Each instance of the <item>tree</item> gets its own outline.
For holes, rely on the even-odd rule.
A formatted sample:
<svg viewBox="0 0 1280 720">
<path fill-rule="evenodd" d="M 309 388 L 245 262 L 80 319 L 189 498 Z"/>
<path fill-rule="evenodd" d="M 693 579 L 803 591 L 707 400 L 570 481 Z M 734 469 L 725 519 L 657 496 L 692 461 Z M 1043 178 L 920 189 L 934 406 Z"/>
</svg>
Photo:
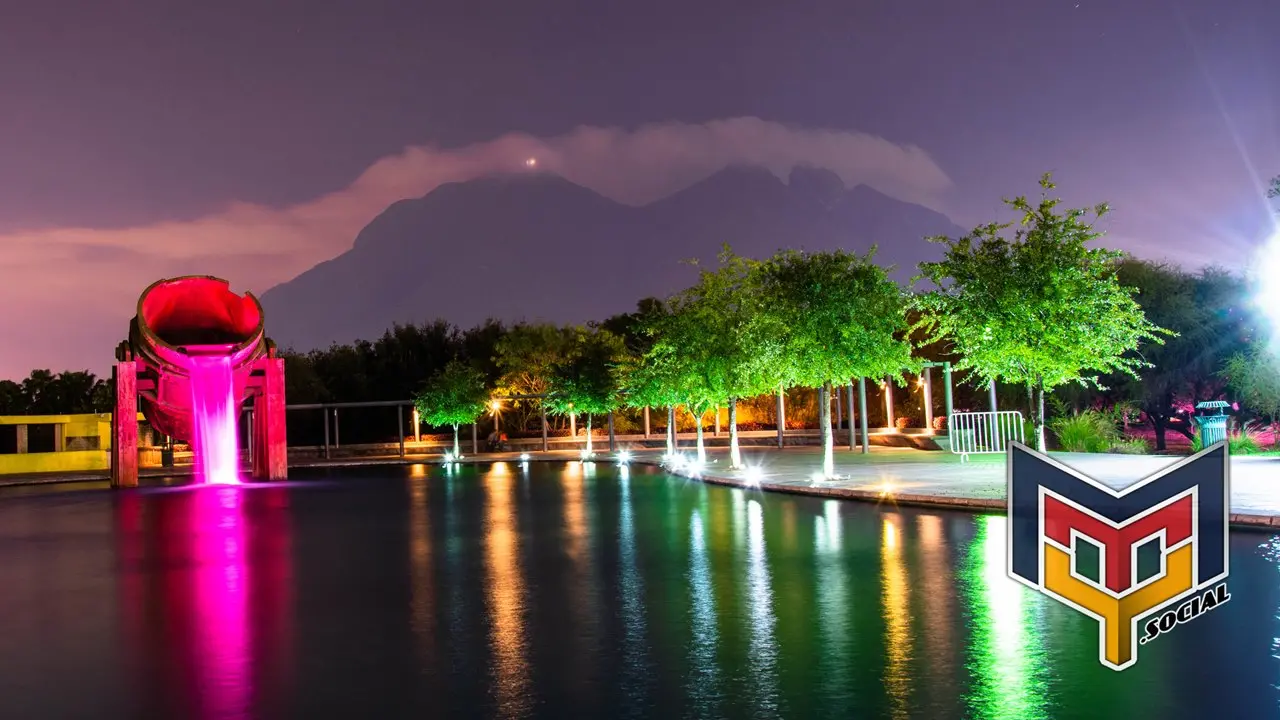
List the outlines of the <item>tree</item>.
<svg viewBox="0 0 1280 720">
<path fill-rule="evenodd" d="M 1231 389 L 1246 406 L 1269 419 L 1275 440 L 1280 446 L 1280 436 L 1275 436 L 1276 431 L 1280 428 L 1280 357 L 1262 343 L 1256 343 L 1246 351 L 1237 353 L 1228 359 L 1221 373 Z"/>
<path fill-rule="evenodd" d="M 552 371 L 555 365 L 565 358 L 574 338 L 574 329 L 541 323 L 537 324 L 518 324 L 511 328 L 494 345 L 495 368 L 499 376 L 497 383 L 498 392 L 506 396 L 519 398 L 512 401 L 512 408 L 518 415 L 518 422 L 525 427 L 531 416 L 542 407 L 543 397 L 549 392 Z"/>
<path fill-rule="evenodd" d="M 600 329 L 577 328 L 573 330 L 572 341 L 566 353 L 551 367 L 547 397 L 548 405 L 554 412 L 565 415 L 582 413 L 586 415 L 586 445 L 585 452 L 588 457 L 592 454 L 592 415 L 610 413 L 618 406 L 620 397 L 619 367 L 624 357 L 625 349 L 621 338 L 606 330 Z"/>
<path fill-rule="evenodd" d="M 1118 282 L 1116 265 L 1120 252 L 1087 246 L 1102 235 L 1092 224 L 1110 209 L 1103 203 L 1091 209 L 1059 210 L 1060 200 L 1048 197 L 1054 186 L 1048 173 L 1041 178 L 1042 198 L 1034 204 L 1023 196 L 1004 201 L 1019 217 L 1018 223 L 982 225 L 963 238 L 930 238 L 948 246 L 943 261 L 921 263 L 921 274 L 937 288 L 916 298 L 930 341 L 948 339 L 962 357 L 956 369 L 970 370 L 982 380 L 1002 380 L 1027 387 L 1038 449 L 1045 451 L 1044 392 L 1073 381 L 1099 387 L 1098 375 L 1115 372 L 1132 376 L 1148 363 L 1131 354 L 1144 340 L 1158 343 L 1166 332 L 1149 322 L 1129 290 Z M 1012 240 L 1001 235 L 1009 227 L 1015 227 Z"/>
<path fill-rule="evenodd" d="M 1166 450 L 1166 431 L 1173 428 L 1190 438 L 1194 435 L 1184 406 L 1220 397 L 1223 383 L 1219 371 L 1226 359 L 1244 344 L 1250 319 L 1243 309 L 1246 305 L 1247 289 L 1240 278 L 1220 268 L 1207 268 L 1194 275 L 1172 265 L 1124 257 L 1117 265 L 1117 277 L 1122 285 L 1131 289 L 1147 320 L 1171 333 L 1163 343 L 1148 341 L 1141 342 L 1137 352 L 1148 365 L 1137 370 L 1136 377 L 1122 374 L 1103 379 L 1104 384 L 1117 389 L 1115 400 L 1131 400 L 1142 410 L 1155 432 L 1157 452 Z M 1184 415 L 1182 424 L 1172 421 Z"/>
<path fill-rule="evenodd" d="M 453 430 L 453 457 L 460 456 L 459 426 L 473 422 L 486 410 L 488 394 L 482 372 L 463 361 L 455 359 L 447 364 L 441 371 L 431 377 L 415 397 L 415 404 L 423 421 L 432 426 L 450 426 Z"/>
<path fill-rule="evenodd" d="M 907 337 L 906 304 L 902 290 L 873 259 L 874 249 L 863 256 L 841 250 L 815 253 L 783 251 L 764 263 L 760 269 L 760 290 L 769 318 L 764 325 L 781 339 L 778 349 L 772 353 L 775 380 L 784 386 L 818 387 L 829 400 L 833 383 L 847 383 L 851 378 L 896 376 L 916 366 Z M 823 476 L 834 477 L 834 444 L 829 402 L 819 402 L 824 451 Z"/>
</svg>

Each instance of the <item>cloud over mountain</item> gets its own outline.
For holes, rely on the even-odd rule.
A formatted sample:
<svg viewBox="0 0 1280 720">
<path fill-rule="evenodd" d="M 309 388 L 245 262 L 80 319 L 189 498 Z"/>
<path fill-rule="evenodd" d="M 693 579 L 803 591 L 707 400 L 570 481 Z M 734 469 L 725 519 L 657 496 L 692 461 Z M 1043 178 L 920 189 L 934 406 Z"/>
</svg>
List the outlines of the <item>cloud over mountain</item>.
<svg viewBox="0 0 1280 720">
<path fill-rule="evenodd" d="M 402 199 L 422 196 L 442 184 L 498 174 L 535 172 L 556 174 L 620 202 L 639 205 L 673 193 L 732 165 L 761 166 L 784 178 L 794 165 L 828 168 L 850 186 L 865 184 L 902 200 L 934 207 L 951 181 L 924 150 L 858 132 L 796 128 L 754 118 L 735 118 L 699 124 L 663 123 L 633 129 L 581 127 L 558 137 L 540 138 L 516 133 L 461 148 L 411 147 L 375 162 L 348 186 L 304 203 L 278 208 L 239 201 L 209 216 L 128 228 L 49 228 L 0 234 L 0 339 L 0 377 L 18 377 L 37 366 L 103 369 L 133 310 L 138 293 L 155 278 L 185 274 L 212 274 L 228 278 L 236 288 L 260 292 L 350 248 L 358 232 L 389 205 Z"/>
</svg>

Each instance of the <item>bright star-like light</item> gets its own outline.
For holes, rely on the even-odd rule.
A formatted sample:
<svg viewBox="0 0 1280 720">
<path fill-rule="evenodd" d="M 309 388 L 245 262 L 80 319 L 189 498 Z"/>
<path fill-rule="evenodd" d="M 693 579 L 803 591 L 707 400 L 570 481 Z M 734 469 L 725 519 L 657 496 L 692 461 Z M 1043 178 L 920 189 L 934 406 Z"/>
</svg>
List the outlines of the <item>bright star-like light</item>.
<svg viewBox="0 0 1280 720">
<path fill-rule="evenodd" d="M 1259 282 L 1258 294 L 1255 298 L 1255 302 L 1270 321 L 1274 329 L 1280 329 L 1280 229 L 1261 248 L 1254 264 Z"/>
<path fill-rule="evenodd" d="M 525 163 L 526 167 L 531 168 L 535 168 L 537 165 L 537 158 L 531 157 L 527 159 L 526 158 Z"/>
<path fill-rule="evenodd" d="M 759 485 L 763 477 L 763 472 L 761 467 L 757 466 L 749 466 L 743 471 L 744 478 L 749 485 Z"/>
<path fill-rule="evenodd" d="M 622 451 L 617 454 L 617 459 L 620 464 L 625 464 L 629 463 L 632 457 L 630 452 L 626 451 Z"/>
</svg>

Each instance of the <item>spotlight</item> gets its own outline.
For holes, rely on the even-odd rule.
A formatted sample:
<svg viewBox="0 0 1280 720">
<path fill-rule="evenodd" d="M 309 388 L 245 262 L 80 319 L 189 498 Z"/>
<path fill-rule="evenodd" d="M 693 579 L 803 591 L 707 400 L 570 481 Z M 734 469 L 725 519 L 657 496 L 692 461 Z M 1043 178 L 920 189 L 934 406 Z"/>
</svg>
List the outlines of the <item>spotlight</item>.
<svg viewBox="0 0 1280 720">
<path fill-rule="evenodd" d="M 522 453 L 520 456 L 520 460 L 523 462 L 528 462 L 530 458 L 529 454 L 527 453 Z"/>
<path fill-rule="evenodd" d="M 759 485 L 763 477 L 763 470 L 758 466 L 749 466 L 743 472 L 744 478 L 749 485 Z"/>
<path fill-rule="evenodd" d="M 630 462 L 631 458 L 631 453 L 627 451 L 622 451 L 617 454 L 618 463 L 624 465 Z"/>
<path fill-rule="evenodd" d="M 701 474 L 702 471 L 705 467 L 705 463 L 700 460 L 694 460 L 689 463 L 689 467 L 692 474 L 695 477 Z"/>
</svg>

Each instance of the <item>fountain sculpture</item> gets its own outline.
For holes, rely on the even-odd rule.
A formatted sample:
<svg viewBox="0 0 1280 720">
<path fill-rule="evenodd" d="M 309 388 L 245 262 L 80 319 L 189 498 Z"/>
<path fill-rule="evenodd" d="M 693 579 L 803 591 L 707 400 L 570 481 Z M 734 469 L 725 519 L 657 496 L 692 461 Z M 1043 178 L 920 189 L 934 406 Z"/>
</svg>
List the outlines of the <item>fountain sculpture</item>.
<svg viewBox="0 0 1280 720">
<path fill-rule="evenodd" d="M 208 276 L 188 276 L 158 281 L 142 292 L 127 340 L 118 346 L 113 374 L 116 392 L 111 453 L 111 478 L 113 487 L 136 487 L 138 480 L 138 409 L 157 432 L 193 446 L 198 482 L 224 484 L 239 482 L 239 457 L 237 422 L 243 405 L 253 398 L 251 437 L 252 477 L 261 480 L 279 480 L 287 478 L 287 452 L 283 359 L 276 356 L 276 346 L 264 336 L 262 306 L 252 294 L 239 295 L 230 290 L 228 281 Z"/>
</svg>

